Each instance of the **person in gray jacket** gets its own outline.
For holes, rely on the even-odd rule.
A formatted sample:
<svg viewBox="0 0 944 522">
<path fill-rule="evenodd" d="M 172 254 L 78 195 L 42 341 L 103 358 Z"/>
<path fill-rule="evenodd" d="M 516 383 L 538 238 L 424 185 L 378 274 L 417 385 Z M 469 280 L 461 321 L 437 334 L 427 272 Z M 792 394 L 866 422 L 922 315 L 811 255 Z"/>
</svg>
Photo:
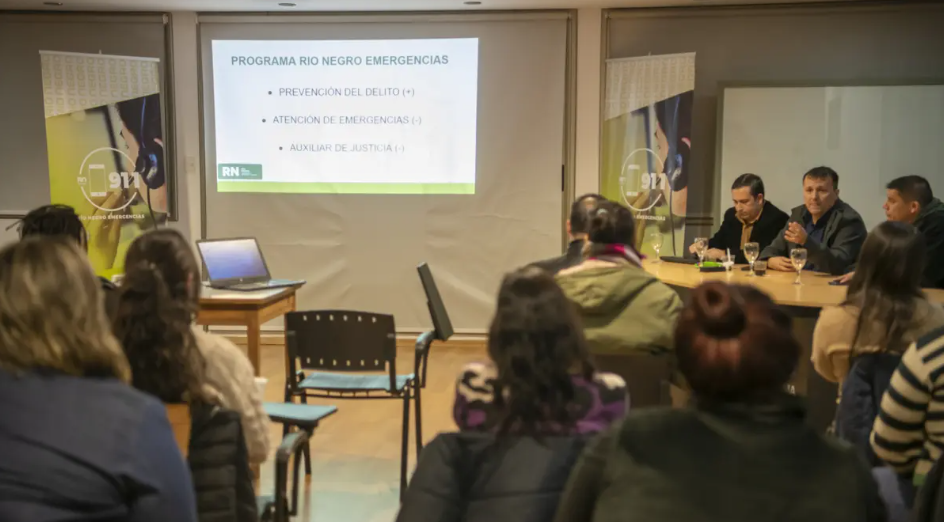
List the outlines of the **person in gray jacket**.
<svg viewBox="0 0 944 522">
<path fill-rule="evenodd" d="M 832 168 L 822 166 L 811 169 L 803 177 L 804 205 L 794 208 L 786 226 L 772 243 L 761 252 L 760 259 L 767 260 L 769 269 L 784 271 L 794 271 L 789 256 L 793 248 L 805 248 L 809 254 L 806 269 L 838 275 L 846 273 L 855 262 L 867 234 L 866 227 L 859 213 L 846 203 L 839 199 L 838 175 Z"/>
</svg>

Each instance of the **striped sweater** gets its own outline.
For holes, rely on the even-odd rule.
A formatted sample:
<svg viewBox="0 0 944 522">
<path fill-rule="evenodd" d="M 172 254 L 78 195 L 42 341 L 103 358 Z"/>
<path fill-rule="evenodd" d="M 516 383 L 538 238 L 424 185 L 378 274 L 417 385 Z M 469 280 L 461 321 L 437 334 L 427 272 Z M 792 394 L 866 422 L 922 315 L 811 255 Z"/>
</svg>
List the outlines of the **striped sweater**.
<svg viewBox="0 0 944 522">
<path fill-rule="evenodd" d="M 871 444 L 877 456 L 893 467 L 902 475 L 913 475 L 915 484 L 920 485 L 936 460 L 940 458 L 944 449 L 944 328 L 938 328 L 923 336 L 906 351 L 898 368 L 892 378 L 888 389 L 882 399 L 878 415 L 875 421 L 871 437 Z"/>
</svg>

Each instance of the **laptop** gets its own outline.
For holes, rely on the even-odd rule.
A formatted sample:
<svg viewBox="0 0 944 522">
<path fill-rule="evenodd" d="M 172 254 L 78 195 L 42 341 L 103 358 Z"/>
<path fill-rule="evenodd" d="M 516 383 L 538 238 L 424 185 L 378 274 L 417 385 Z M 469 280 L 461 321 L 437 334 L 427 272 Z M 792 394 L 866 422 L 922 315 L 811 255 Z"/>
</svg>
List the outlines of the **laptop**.
<svg viewBox="0 0 944 522">
<path fill-rule="evenodd" d="M 229 238 L 197 241 L 197 247 L 209 278 L 209 286 L 213 288 L 241 291 L 250 291 L 303 285 L 306 281 L 272 279 L 260 248 L 255 238 Z"/>
</svg>

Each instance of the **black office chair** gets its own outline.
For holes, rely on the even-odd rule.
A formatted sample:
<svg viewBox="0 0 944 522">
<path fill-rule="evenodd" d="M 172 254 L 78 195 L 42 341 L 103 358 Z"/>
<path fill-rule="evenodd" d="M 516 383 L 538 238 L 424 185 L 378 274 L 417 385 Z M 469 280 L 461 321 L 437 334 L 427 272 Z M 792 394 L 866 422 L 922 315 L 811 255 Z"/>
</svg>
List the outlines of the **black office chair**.
<svg viewBox="0 0 944 522">
<path fill-rule="evenodd" d="M 406 491 L 410 416 L 410 400 L 415 403 L 416 418 L 415 429 L 417 456 L 422 449 L 421 390 L 425 385 L 425 372 L 432 335 L 424 335 L 418 340 L 412 373 L 398 375 L 396 365 L 396 334 L 393 316 L 365 312 L 336 310 L 291 312 L 285 316 L 287 370 L 285 400 L 288 404 L 297 396 L 304 404 L 309 397 L 349 399 L 401 399 L 403 403 L 403 416 L 400 479 L 400 499 Z M 283 418 L 286 430 L 295 423 Z M 306 459 L 306 472 L 310 473 L 309 461 Z"/>
</svg>

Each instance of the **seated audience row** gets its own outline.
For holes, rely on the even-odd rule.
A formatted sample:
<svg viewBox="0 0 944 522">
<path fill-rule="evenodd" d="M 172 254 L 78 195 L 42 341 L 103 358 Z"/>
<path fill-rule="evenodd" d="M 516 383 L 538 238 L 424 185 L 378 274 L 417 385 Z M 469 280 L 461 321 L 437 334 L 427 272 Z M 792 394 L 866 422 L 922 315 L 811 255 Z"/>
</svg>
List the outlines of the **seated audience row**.
<svg viewBox="0 0 944 522">
<path fill-rule="evenodd" d="M 82 251 L 87 245 L 87 235 L 73 208 L 53 204 L 31 212 L 21 223 L 21 242 L 8 247 L 10 269 L 3 267 L 3 276 L 16 281 L 0 288 L 0 298 L 20 304 L 0 312 L 0 384 L 5 396 L 19 399 L 0 405 L 0 452 L 15 451 L 20 444 L 3 445 L 2 435 L 44 430 L 36 424 L 56 426 L 44 441 L 33 440 L 31 451 L 18 451 L 41 464 L 31 469 L 22 468 L 26 460 L 0 457 L 0 492 L 12 487 L 21 500 L 7 507 L 0 493 L 0 519 L 23 520 L 22 513 L 41 513 L 31 520 L 60 520 L 58 509 L 71 520 L 192 520 L 195 485 L 200 517 L 225 516 L 238 510 L 257 511 L 249 473 L 241 485 L 231 480 L 224 468 L 234 463 L 220 460 L 220 443 L 236 433 L 227 455 L 243 455 L 245 470 L 265 460 L 269 450 L 268 421 L 249 360 L 233 343 L 194 327 L 200 288 L 199 267 L 187 242 L 179 233 L 168 229 L 143 234 L 128 247 L 125 279 L 120 289 L 101 278 L 92 291 L 81 285 L 84 276 L 96 281 Z M 106 378 L 124 380 L 162 403 L 185 403 L 191 406 L 190 464 L 194 467 L 194 480 L 176 478 L 171 485 L 161 482 L 183 462 L 172 435 L 169 454 L 164 436 L 169 430 L 166 409 L 158 403 L 156 411 L 122 383 Z M 81 478 L 67 488 L 42 478 L 60 467 L 74 478 L 103 469 L 103 475 L 83 486 Z M 234 411 L 238 416 L 235 433 L 215 408 Z M 48 413 L 24 421 L 35 399 L 49 402 L 51 406 L 31 410 Z M 43 498 L 63 497 L 60 508 L 49 508 Z M 49 383 L 43 393 L 30 393 L 31 387 Z M 140 425 L 149 426 L 148 438 L 136 434 Z M 32 262 L 36 258 L 60 262 L 62 266 Z M 115 397 L 100 403 L 96 398 L 107 391 Z M 159 465 L 149 477 L 148 468 L 153 458 Z M 147 518 L 151 512 L 178 515 Z M 6 421 L 16 420 L 16 426 L 6 430 Z M 19 477 L 8 485 L 3 477 Z M 123 491 L 112 489 L 126 480 Z M 112 440 L 124 437 L 130 440 L 120 443 Z M 90 411 L 80 405 L 96 404 Z M 88 342 L 100 345 L 90 350 Z M 69 463 L 58 462 L 65 455 Z"/>
<path fill-rule="evenodd" d="M 475 425 L 485 433 L 441 434 L 424 450 L 397 520 L 401 522 L 465 520 L 572 521 L 640 519 L 654 521 L 701 520 L 747 521 L 772 519 L 783 520 L 883 521 L 885 511 L 872 475 L 853 449 L 832 441 L 807 426 L 802 401 L 783 389 L 796 368 L 800 348 L 792 333 L 790 317 L 757 289 L 712 282 L 697 288 L 675 327 L 673 346 L 680 369 L 695 397 L 688 409 L 636 409 L 592 439 L 582 437 L 616 420 L 616 409 L 586 424 L 588 399 L 605 409 L 607 401 L 578 393 L 574 383 L 607 381 L 610 377 L 592 373 L 592 364 L 579 354 L 579 326 L 566 312 L 567 303 L 548 277 L 527 268 L 506 277 L 488 342 L 495 372 L 474 386 L 483 411 L 476 414 L 493 421 Z M 464 378 L 459 384 L 456 411 L 469 410 L 468 384 Z M 550 325 L 564 323 L 554 334 Z M 587 443 L 578 461 L 574 456 Z"/>
</svg>

